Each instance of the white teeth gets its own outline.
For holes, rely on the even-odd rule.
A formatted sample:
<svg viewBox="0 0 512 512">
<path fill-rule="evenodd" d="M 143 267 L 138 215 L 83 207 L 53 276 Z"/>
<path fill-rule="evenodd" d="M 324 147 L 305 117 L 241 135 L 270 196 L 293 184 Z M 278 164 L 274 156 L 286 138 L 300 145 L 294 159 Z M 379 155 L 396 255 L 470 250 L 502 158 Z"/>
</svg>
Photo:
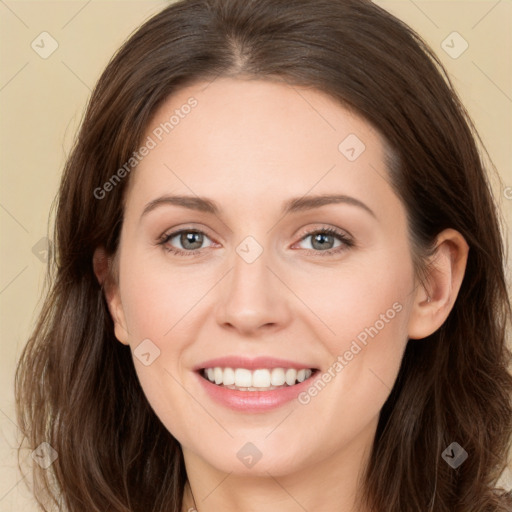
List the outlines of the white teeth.
<svg viewBox="0 0 512 512">
<path fill-rule="evenodd" d="M 228 387 L 234 389 L 245 391 L 271 390 L 279 387 L 290 386 L 304 381 L 312 375 L 312 369 L 302 369 L 298 370 L 291 368 L 285 369 L 281 368 L 265 369 L 257 369 L 253 371 L 243 368 L 227 368 L 216 367 L 203 370 L 203 374 L 210 382 Z"/>
<path fill-rule="evenodd" d="M 221 384 L 223 381 L 223 371 L 221 368 L 217 367 L 215 367 L 214 370 L 214 380 L 216 384 Z"/>
<path fill-rule="evenodd" d="M 265 369 L 256 369 L 252 374 L 252 386 L 258 388 L 269 387 L 271 383 L 271 379 L 269 370 Z"/>
<path fill-rule="evenodd" d="M 235 385 L 238 387 L 252 387 L 252 372 L 247 369 L 237 368 L 235 371 Z M 223 371 L 220 368 L 218 369 Z"/>
<path fill-rule="evenodd" d="M 297 375 L 297 370 L 293 369 L 287 369 L 285 375 L 285 379 L 287 384 L 290 385 L 294 385 L 296 381 Z"/>
<path fill-rule="evenodd" d="M 235 384 L 235 373 L 233 369 L 231 368 L 225 368 L 223 374 L 223 384 L 227 386 L 227 385 L 231 385 Z"/>
<path fill-rule="evenodd" d="M 273 368 L 270 376 L 271 384 L 275 386 L 279 386 L 284 384 L 285 382 L 285 374 L 284 369 L 280 368 Z"/>
</svg>

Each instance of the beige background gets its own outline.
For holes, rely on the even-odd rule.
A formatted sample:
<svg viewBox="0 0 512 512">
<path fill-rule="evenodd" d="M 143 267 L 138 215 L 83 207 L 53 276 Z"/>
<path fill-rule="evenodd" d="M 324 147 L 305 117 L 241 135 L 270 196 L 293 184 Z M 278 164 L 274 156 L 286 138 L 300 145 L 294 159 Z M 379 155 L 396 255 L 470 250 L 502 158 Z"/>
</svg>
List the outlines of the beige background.
<svg viewBox="0 0 512 512">
<path fill-rule="evenodd" d="M 35 319 L 45 268 L 42 261 L 49 209 L 57 190 L 60 174 L 91 89 L 112 54 L 126 37 L 144 20 L 168 3 L 161 1 L 92 0 L 86 1 L 0 1 L 0 231 L 1 235 L 0 300 L 1 329 L 0 432 L 0 512 L 36 510 L 16 468 L 15 454 L 16 432 L 13 402 L 13 379 L 15 364 Z M 389 10 L 414 28 L 432 45 L 447 67 L 455 85 L 478 128 L 502 179 L 493 178 L 494 191 L 507 221 L 506 233 L 509 237 L 512 220 L 512 135 L 512 2 L 508 0 L 377 0 L 378 4 Z M 30 46 L 45 30 L 58 42 L 58 49 L 45 60 Z M 455 30 L 470 46 L 457 58 L 451 58 L 440 45 Z M 461 50 L 463 41 L 452 36 L 447 40 L 454 53 Z M 512 471 L 503 476 L 503 484 L 512 488 Z"/>
</svg>

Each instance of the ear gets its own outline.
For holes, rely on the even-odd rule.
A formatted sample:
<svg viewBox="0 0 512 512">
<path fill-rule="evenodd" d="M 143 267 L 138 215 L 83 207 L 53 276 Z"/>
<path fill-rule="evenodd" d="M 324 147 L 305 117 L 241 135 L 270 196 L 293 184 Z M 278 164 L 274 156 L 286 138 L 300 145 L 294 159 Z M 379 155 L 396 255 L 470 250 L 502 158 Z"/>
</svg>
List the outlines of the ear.
<svg viewBox="0 0 512 512">
<path fill-rule="evenodd" d="M 429 262 L 429 273 L 425 285 L 417 287 L 408 326 L 408 335 L 410 339 L 422 339 L 435 332 L 445 321 L 453 307 L 461 286 L 464 276 L 468 257 L 469 247 L 463 236 L 457 231 L 453 229 L 446 229 L 439 234 L 436 240 L 436 249 Z"/>
<path fill-rule="evenodd" d="M 113 320 L 115 335 L 118 340 L 125 345 L 129 345 L 128 338 L 128 332 L 126 326 L 126 321 L 120 296 L 119 286 L 112 276 L 112 271 L 113 259 L 107 255 L 104 247 L 99 247 L 95 249 L 93 257 L 93 268 L 97 279 L 105 295 L 110 314 Z"/>
</svg>

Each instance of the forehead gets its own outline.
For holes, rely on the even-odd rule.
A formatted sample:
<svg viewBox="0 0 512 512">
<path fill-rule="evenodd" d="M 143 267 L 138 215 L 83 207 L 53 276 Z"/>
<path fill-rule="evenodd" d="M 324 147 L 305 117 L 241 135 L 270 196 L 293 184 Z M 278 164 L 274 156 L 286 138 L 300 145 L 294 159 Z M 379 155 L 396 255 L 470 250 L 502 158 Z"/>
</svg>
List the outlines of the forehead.
<svg viewBox="0 0 512 512">
<path fill-rule="evenodd" d="M 301 196 L 314 188 L 315 193 L 332 192 L 333 186 L 341 192 L 370 196 L 383 186 L 382 178 L 385 174 L 385 144 L 376 131 L 364 120 L 325 94 L 315 89 L 293 86 L 283 82 L 226 78 L 218 78 L 210 82 L 199 82 L 176 92 L 163 103 L 147 126 L 144 141 L 151 141 L 152 148 L 138 165 L 131 178 L 130 189 L 147 202 L 164 186 L 167 192 L 177 191 L 209 196 L 212 189 L 217 191 L 217 197 L 232 201 L 239 197 L 244 201 L 261 196 Z"/>
</svg>

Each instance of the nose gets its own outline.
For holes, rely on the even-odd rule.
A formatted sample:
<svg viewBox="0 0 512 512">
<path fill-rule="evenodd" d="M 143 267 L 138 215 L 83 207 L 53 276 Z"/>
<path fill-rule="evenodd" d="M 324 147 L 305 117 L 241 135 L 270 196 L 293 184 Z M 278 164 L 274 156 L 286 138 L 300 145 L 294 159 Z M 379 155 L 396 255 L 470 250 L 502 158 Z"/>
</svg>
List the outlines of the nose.
<svg viewBox="0 0 512 512">
<path fill-rule="evenodd" d="M 217 321 L 223 328 L 234 330 L 246 336 L 257 335 L 260 331 L 279 330 L 287 326 L 291 320 L 290 305 L 289 301 L 292 294 L 283 282 L 284 280 L 274 268 L 270 268 L 266 250 L 254 261 L 250 263 L 235 253 L 233 267 L 221 284 L 219 303 L 217 309 Z"/>
</svg>

